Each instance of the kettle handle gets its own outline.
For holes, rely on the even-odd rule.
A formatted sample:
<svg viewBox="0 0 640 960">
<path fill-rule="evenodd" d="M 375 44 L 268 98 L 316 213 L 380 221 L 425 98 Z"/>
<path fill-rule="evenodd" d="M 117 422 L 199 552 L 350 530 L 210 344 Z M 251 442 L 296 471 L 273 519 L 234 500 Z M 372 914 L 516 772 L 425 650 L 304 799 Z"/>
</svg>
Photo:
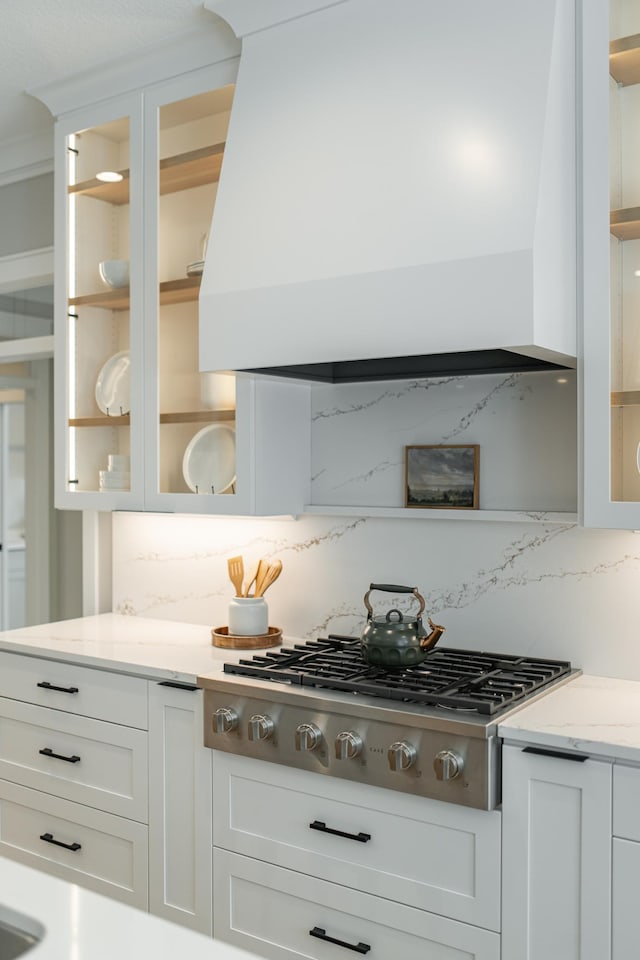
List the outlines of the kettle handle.
<svg viewBox="0 0 640 960">
<path fill-rule="evenodd" d="M 369 600 L 370 593 L 375 590 L 386 592 L 399 593 L 412 593 L 420 603 L 420 608 L 417 615 L 419 618 L 425 608 L 425 601 L 423 597 L 419 592 L 417 587 L 412 587 L 388 584 L 378 584 L 372 583 L 364 598 L 364 603 L 367 610 L 369 620 L 373 615 L 373 610 Z"/>
</svg>

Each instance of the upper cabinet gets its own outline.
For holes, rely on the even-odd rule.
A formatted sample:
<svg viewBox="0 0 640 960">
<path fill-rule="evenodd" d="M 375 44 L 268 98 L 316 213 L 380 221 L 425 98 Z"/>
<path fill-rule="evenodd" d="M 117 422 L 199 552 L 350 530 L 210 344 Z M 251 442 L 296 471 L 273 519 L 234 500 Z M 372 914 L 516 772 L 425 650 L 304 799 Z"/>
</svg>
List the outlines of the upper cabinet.
<svg viewBox="0 0 640 960">
<path fill-rule="evenodd" d="M 609 4 L 584 4 L 581 27 L 582 61 L 582 271 L 584 327 L 584 524 L 588 526 L 640 529 L 640 285 L 640 105 L 640 2 L 636 0 L 614 0 Z"/>
<path fill-rule="evenodd" d="M 141 509 L 223 514 L 294 513 L 302 510 L 309 473 L 309 388 L 305 385 L 199 371 L 199 292 L 224 157 L 237 62 L 228 59 L 59 116 L 56 128 L 57 162 L 56 251 L 56 506 L 67 509 Z"/>
</svg>

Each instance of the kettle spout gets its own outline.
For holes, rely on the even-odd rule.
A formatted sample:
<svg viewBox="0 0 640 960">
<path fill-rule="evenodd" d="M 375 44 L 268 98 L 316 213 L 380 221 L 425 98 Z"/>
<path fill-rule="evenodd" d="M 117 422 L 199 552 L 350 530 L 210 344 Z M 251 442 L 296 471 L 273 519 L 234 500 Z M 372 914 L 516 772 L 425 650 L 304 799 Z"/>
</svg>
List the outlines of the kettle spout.
<svg viewBox="0 0 640 960">
<path fill-rule="evenodd" d="M 436 645 L 442 635 L 445 631 L 445 627 L 434 624 L 429 616 L 428 622 L 432 632 L 420 640 L 420 646 L 423 651 L 428 651 Z"/>
</svg>

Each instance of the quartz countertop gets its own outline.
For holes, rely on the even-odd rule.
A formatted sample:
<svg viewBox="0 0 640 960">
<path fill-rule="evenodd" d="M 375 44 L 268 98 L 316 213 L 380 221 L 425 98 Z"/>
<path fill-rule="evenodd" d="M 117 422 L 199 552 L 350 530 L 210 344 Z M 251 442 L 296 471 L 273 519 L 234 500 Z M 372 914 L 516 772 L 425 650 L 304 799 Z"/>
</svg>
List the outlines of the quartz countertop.
<svg viewBox="0 0 640 960">
<path fill-rule="evenodd" d="M 192 960 L 256 960 L 256 955 L 218 941 L 61 880 L 0 857 L 0 921 L 20 927 L 42 938 L 25 956 L 29 960 L 140 960 L 145 956 L 154 960 L 177 960 L 180 956 Z"/>
<path fill-rule="evenodd" d="M 202 625 L 108 613 L 0 632 L 0 650 L 65 661 L 153 679 L 171 680 L 196 684 L 196 677 L 221 671 L 224 663 L 252 655 L 254 651 L 222 649 L 211 644 L 211 627 Z"/>
<path fill-rule="evenodd" d="M 499 725 L 498 732 L 505 740 L 525 742 L 562 750 L 578 751 L 589 755 L 640 763 L 640 682 L 595 676 L 582 675 L 540 698 L 528 707 L 524 707 Z"/>
</svg>

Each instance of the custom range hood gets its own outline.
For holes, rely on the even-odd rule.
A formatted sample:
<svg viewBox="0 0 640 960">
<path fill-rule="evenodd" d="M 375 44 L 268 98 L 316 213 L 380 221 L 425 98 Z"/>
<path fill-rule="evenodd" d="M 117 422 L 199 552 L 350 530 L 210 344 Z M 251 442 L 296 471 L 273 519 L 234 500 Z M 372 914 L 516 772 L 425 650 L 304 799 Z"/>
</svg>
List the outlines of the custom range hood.
<svg viewBox="0 0 640 960">
<path fill-rule="evenodd" d="M 208 0 L 204 5 L 227 21 L 242 41 L 238 78 L 200 296 L 200 363 L 202 370 L 248 370 L 312 380 L 365 380 L 523 370 L 576 365 L 575 9 L 572 0 L 450 0 L 345 0 L 335 3 L 292 0 Z"/>
</svg>

